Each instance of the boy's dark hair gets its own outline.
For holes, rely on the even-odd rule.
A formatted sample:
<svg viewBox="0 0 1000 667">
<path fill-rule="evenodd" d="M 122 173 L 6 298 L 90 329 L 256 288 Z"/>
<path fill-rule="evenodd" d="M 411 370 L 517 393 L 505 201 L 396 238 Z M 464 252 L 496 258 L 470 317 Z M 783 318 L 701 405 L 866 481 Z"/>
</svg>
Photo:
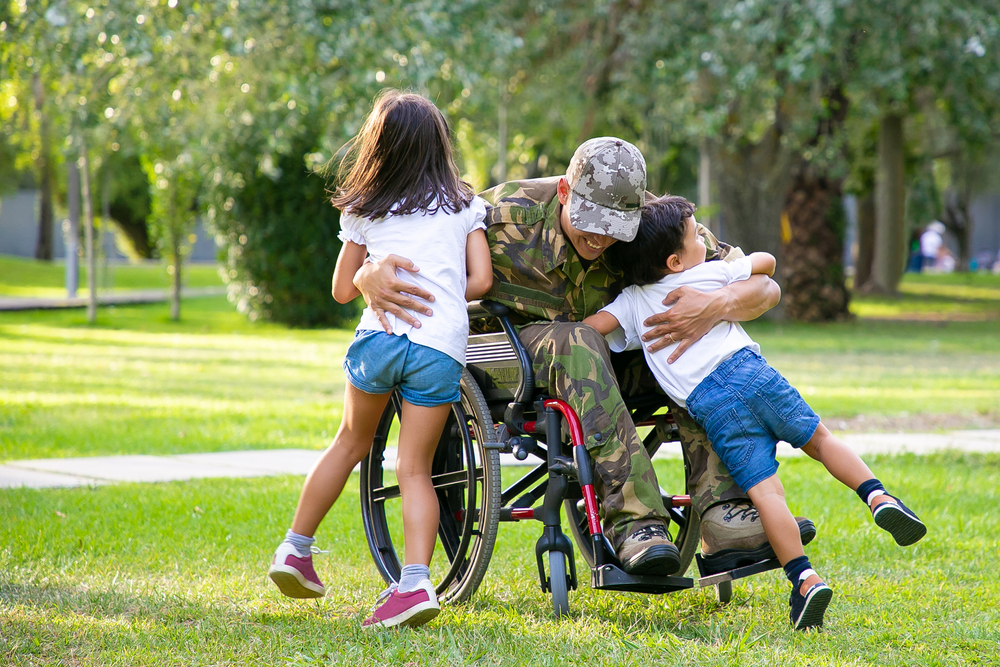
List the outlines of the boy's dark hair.
<svg viewBox="0 0 1000 667">
<path fill-rule="evenodd" d="M 375 98 L 373 109 L 359 134 L 347 144 L 348 150 L 340 165 L 337 179 L 340 184 L 331 200 L 334 206 L 352 214 L 373 219 L 383 218 L 390 213 L 404 215 L 426 210 L 432 213 L 440 209 L 456 213 L 467 207 L 473 198 L 473 187 L 461 180 L 453 158 L 447 121 L 434 104 L 420 95 L 388 89 Z"/>
<path fill-rule="evenodd" d="M 667 258 L 681 250 L 685 231 L 685 219 L 694 216 L 696 206 L 683 197 L 668 195 L 645 203 L 641 210 L 641 219 L 636 236 L 631 242 L 617 242 L 608 248 L 610 262 L 622 272 L 626 284 L 645 285 L 657 282 L 665 275 Z"/>
</svg>

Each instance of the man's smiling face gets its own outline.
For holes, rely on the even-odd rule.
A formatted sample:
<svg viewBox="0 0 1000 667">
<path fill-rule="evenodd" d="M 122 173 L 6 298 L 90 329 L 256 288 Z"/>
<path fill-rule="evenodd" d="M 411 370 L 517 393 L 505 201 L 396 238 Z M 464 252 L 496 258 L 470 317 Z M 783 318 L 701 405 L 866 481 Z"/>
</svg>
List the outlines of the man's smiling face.
<svg viewBox="0 0 1000 667">
<path fill-rule="evenodd" d="M 565 180 L 561 180 L 558 191 L 559 200 L 562 205 L 560 217 L 560 225 L 563 232 L 581 258 L 586 261 L 596 260 L 607 248 L 615 242 L 614 237 L 588 232 L 582 232 L 573 227 L 569 213 L 569 198 L 575 195 L 569 191 L 568 186 L 564 186 Z"/>
</svg>

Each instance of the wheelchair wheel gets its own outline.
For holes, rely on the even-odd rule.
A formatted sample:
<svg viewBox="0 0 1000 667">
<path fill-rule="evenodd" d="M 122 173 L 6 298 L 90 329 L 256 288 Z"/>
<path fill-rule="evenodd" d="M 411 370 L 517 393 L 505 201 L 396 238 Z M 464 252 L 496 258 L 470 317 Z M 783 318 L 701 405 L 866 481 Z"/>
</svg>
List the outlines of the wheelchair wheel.
<svg viewBox="0 0 1000 667">
<path fill-rule="evenodd" d="M 566 555 L 559 551 L 553 550 L 548 552 L 549 568 L 549 586 L 552 598 L 553 609 L 555 617 L 562 617 L 569 615 L 568 588 L 568 580 L 566 560 Z"/>
<path fill-rule="evenodd" d="M 492 555 L 499 522 L 501 490 L 499 454 L 495 449 L 486 449 L 486 443 L 495 442 L 494 425 L 484 398 L 470 373 L 466 369 L 461 378 L 461 400 L 453 406 L 434 457 L 432 475 L 440 507 L 438 538 L 431 573 L 440 602 L 464 602 L 472 596 L 484 577 Z M 393 444 L 398 431 L 401 397 L 395 391 L 380 420 L 371 450 L 362 463 L 360 489 L 363 525 L 371 554 L 380 573 L 387 583 L 399 581 L 402 563 L 396 550 L 402 546 L 401 499 L 392 466 L 384 466 L 386 445 Z"/>
<path fill-rule="evenodd" d="M 676 576 L 682 576 L 688 569 L 700 544 L 700 518 L 693 507 L 667 507 L 667 514 L 671 520 L 667 530 L 680 553 L 680 567 Z M 584 559 L 592 569 L 595 565 L 593 547 L 590 537 L 586 514 L 578 505 L 579 496 L 564 501 L 564 508 L 569 526 L 576 544 L 582 554 Z M 656 428 L 646 436 L 644 444 L 648 450 L 655 450 L 659 443 L 652 442 L 657 436 Z M 669 495 L 661 488 L 661 494 L 665 497 Z"/>
</svg>

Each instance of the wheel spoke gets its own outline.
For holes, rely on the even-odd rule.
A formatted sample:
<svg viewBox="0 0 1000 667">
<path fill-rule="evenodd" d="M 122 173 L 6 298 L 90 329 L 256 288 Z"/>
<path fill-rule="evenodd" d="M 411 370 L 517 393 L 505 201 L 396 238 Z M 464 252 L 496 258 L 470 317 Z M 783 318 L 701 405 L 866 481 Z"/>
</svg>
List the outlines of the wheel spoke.
<svg viewBox="0 0 1000 667">
<path fill-rule="evenodd" d="M 468 483 L 468 471 L 461 470 L 453 472 L 432 475 L 433 486 L 436 490 L 440 490 L 458 487 L 465 487 Z M 375 502 L 381 502 L 400 497 L 400 490 L 398 485 L 391 485 L 373 489 L 371 493 L 371 499 Z M 478 481 L 484 479 L 484 472 L 482 468 L 477 468 L 475 477 Z"/>
</svg>

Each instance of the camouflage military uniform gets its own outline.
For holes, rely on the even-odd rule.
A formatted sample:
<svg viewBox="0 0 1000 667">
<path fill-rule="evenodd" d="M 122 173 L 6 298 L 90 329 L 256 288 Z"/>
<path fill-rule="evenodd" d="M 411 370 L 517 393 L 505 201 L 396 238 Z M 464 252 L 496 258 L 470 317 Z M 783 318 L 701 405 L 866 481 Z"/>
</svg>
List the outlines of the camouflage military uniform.
<svg viewBox="0 0 1000 667">
<path fill-rule="evenodd" d="M 512 322 L 520 327 L 520 337 L 533 362 L 537 385 L 570 404 L 581 418 L 588 449 L 595 461 L 597 494 L 601 497 L 606 532 L 616 549 L 626 537 L 647 524 L 663 522 L 665 511 L 652 465 L 623 401 L 606 341 L 593 328 L 578 323 L 612 301 L 621 290 L 620 277 L 601 257 L 586 265 L 562 232 L 559 219 L 561 207 L 557 197 L 558 177 L 505 183 L 481 194 L 492 206 L 487 217 L 487 235 L 493 259 L 494 285 L 485 297 L 502 303 L 513 309 Z M 699 513 L 719 500 L 745 498 L 713 451 L 703 430 L 682 410 L 672 405 L 690 464 L 689 483 Z M 626 394 L 657 387 L 640 354 L 624 373 Z M 712 259 L 741 256 L 742 252 L 720 243 L 704 228 L 700 229 Z"/>
</svg>

